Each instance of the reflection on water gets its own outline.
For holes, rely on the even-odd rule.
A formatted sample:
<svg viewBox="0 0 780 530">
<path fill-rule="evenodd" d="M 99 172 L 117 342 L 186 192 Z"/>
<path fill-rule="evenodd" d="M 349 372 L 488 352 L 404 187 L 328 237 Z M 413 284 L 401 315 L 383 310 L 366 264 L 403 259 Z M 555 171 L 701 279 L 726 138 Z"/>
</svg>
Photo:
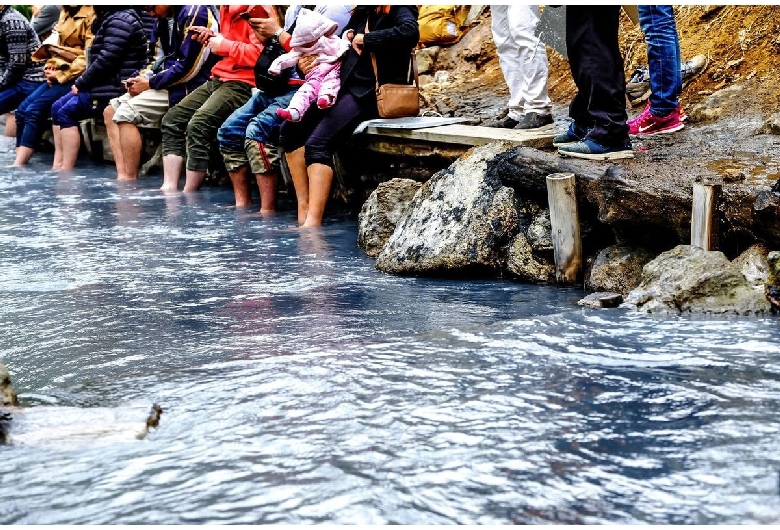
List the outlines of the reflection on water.
<svg viewBox="0 0 780 530">
<path fill-rule="evenodd" d="M 323 230 L 297 231 L 292 211 L 269 218 L 230 209 L 231 191 L 213 188 L 192 195 L 161 195 L 158 176 L 127 184 L 112 181 L 109 168 L 93 166 L 64 177 L 45 171 L 43 161 L 28 169 L 0 169 L 0 359 L 8 365 L 26 410 L 18 419 L 16 444 L 2 448 L 0 523 L 171 523 L 508 524 L 515 523 L 779 523 L 780 337 L 776 319 L 659 318 L 577 307 L 581 291 L 498 281 L 452 281 L 384 276 L 357 247 L 355 221 L 331 219 Z M 160 427 L 141 442 L 135 438 L 153 401 L 164 407 Z"/>
</svg>

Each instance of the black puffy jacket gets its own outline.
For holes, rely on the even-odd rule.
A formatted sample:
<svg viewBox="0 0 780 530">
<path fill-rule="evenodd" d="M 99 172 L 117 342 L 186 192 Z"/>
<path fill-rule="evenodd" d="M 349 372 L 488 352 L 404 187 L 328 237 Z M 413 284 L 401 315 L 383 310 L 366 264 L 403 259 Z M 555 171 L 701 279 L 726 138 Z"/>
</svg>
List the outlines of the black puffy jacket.
<svg viewBox="0 0 780 530">
<path fill-rule="evenodd" d="M 127 91 L 121 82 L 130 77 L 146 63 L 148 41 L 142 20 L 134 9 L 125 7 L 95 6 L 97 17 L 93 26 L 94 39 L 91 46 L 87 49 L 87 69 L 74 83 L 80 92 L 89 92 L 93 99 L 109 99 L 120 96 Z"/>
</svg>

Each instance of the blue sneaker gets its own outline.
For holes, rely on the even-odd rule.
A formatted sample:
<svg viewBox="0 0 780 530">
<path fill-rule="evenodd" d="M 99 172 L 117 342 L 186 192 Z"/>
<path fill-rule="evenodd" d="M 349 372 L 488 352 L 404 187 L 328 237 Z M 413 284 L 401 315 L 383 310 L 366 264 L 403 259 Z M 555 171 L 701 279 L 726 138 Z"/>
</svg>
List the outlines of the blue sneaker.
<svg viewBox="0 0 780 530">
<path fill-rule="evenodd" d="M 589 139 L 583 139 L 582 141 L 561 145 L 558 150 L 558 155 L 566 157 L 571 157 L 595 160 L 605 160 L 628 159 L 635 158 L 630 140 L 622 146 L 608 147 L 603 146 Z"/>
<path fill-rule="evenodd" d="M 553 146 L 558 147 L 562 145 L 581 141 L 587 134 L 587 131 L 572 122 L 567 131 L 561 134 L 557 135 L 553 138 Z"/>
</svg>

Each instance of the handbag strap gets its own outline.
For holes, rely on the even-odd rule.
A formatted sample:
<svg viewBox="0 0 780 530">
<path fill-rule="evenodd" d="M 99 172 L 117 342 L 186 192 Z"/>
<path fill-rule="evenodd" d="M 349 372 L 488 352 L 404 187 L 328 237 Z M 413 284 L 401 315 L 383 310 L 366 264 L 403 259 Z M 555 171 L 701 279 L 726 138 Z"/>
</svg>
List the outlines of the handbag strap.
<svg viewBox="0 0 780 530">
<path fill-rule="evenodd" d="M 412 50 L 410 54 L 410 66 L 414 74 L 414 81 L 413 86 L 419 89 L 419 83 L 418 70 L 416 62 L 416 55 L 415 50 Z M 378 93 L 380 86 L 378 82 L 378 72 L 375 53 L 371 52 L 371 58 L 376 80 L 376 89 Z M 365 27 L 365 34 L 369 33 L 368 19 Z"/>
</svg>

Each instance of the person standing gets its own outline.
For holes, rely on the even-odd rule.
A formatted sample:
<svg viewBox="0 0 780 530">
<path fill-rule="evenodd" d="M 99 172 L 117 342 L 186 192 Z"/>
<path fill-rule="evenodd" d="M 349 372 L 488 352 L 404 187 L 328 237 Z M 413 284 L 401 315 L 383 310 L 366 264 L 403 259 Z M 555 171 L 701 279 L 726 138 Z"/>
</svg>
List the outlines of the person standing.
<svg viewBox="0 0 780 530">
<path fill-rule="evenodd" d="M 638 5 L 639 22 L 647 47 L 650 93 L 647 105 L 641 114 L 628 122 L 630 134 L 640 136 L 669 133 L 681 130 L 684 126 L 682 109 L 678 99 L 682 89 L 681 54 L 673 6 L 669 5 Z"/>
<path fill-rule="evenodd" d="M 548 94 L 548 63 L 545 44 L 534 34 L 540 18 L 539 5 L 491 5 L 491 27 L 501 69 L 506 83 L 509 89 L 508 113 L 505 118 L 486 123 L 485 126 L 498 128 L 535 129 L 553 124 L 551 101 Z"/>
<path fill-rule="evenodd" d="M 572 120 L 568 131 L 553 138 L 553 145 L 558 147 L 558 155 L 597 160 L 634 158 L 628 131 L 625 95 L 625 77 L 623 61 L 619 46 L 618 36 L 620 5 L 582 6 L 569 4 L 566 8 L 566 42 L 572 76 L 578 91 L 570 103 L 569 115 Z"/>
</svg>

